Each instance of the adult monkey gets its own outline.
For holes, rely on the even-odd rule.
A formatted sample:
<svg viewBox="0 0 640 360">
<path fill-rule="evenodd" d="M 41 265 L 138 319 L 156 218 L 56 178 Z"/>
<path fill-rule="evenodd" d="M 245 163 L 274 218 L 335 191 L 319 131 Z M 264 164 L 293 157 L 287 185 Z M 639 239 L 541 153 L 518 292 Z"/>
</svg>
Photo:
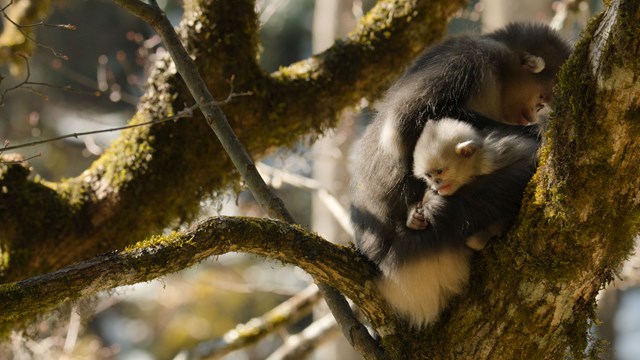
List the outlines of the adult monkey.
<svg viewBox="0 0 640 360">
<path fill-rule="evenodd" d="M 519 209 L 523 191 L 535 168 L 535 160 L 524 159 L 503 167 L 493 173 L 481 176 L 440 201 L 443 205 L 429 222 L 430 227 L 417 231 L 406 227 L 406 214 L 411 205 L 421 201 L 426 189 L 425 183 L 412 176 L 413 150 L 427 121 L 448 117 L 467 122 L 481 130 L 494 128 L 540 139 L 538 126 L 525 126 L 536 122 L 538 111 L 549 104 L 556 75 L 560 67 L 572 50 L 555 32 L 545 25 L 516 23 L 486 35 L 453 37 L 425 51 L 414 64 L 389 90 L 379 106 L 379 112 L 359 142 L 351 187 L 351 218 L 356 234 L 355 244 L 359 251 L 379 266 L 382 273 L 377 283 L 382 294 L 398 313 L 409 319 L 412 325 L 419 327 L 436 320 L 451 298 L 463 291 L 469 277 L 469 260 L 472 248 L 478 249 L 477 244 L 466 242 L 470 236 L 488 230 L 493 224 L 510 224 Z"/>
</svg>

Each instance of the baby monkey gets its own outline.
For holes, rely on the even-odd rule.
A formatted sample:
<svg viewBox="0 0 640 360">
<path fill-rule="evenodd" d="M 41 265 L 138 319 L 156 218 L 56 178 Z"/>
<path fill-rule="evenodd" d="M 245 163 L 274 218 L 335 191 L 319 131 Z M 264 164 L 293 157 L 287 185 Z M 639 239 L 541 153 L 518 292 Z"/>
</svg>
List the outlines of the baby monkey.
<svg viewBox="0 0 640 360">
<path fill-rule="evenodd" d="M 424 230 L 428 225 L 428 219 L 433 219 L 433 214 L 443 206 L 445 200 L 440 196 L 450 196 L 457 192 L 459 188 L 468 183 L 478 176 L 489 174 L 499 169 L 524 159 L 534 160 L 538 144 L 534 138 L 520 136 L 514 133 L 505 135 L 500 129 L 484 130 L 478 130 L 468 123 L 451 118 L 444 118 L 440 120 L 427 122 L 416 144 L 413 156 L 413 175 L 417 178 L 425 181 L 428 187 L 422 200 L 409 208 L 406 226 L 414 230 Z M 497 227 L 493 225 L 492 230 L 486 234 L 490 237 L 496 235 Z"/>
</svg>

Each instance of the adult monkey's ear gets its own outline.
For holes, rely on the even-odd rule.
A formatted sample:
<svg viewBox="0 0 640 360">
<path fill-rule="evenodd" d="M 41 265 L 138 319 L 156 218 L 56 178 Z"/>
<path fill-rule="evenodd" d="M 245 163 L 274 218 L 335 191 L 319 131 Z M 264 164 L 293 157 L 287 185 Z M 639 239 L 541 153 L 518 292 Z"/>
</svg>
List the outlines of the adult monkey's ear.
<svg viewBox="0 0 640 360">
<path fill-rule="evenodd" d="M 539 73 L 544 70 L 545 66 L 545 62 L 543 58 L 524 52 L 521 57 L 521 65 L 523 69 L 529 72 L 534 73 Z"/>
</svg>

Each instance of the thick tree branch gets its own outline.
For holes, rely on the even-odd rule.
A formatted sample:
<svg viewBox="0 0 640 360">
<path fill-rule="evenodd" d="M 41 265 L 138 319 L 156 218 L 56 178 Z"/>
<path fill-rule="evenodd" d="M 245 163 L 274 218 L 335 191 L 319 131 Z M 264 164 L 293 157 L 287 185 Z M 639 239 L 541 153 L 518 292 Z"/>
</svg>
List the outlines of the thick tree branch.
<svg viewBox="0 0 640 360">
<path fill-rule="evenodd" d="M 371 288 L 375 269 L 351 250 L 313 241 L 313 235 L 303 235 L 314 252 L 304 253 L 288 249 L 305 242 L 295 238 L 295 228 L 274 221 L 256 220 L 254 230 L 246 232 L 234 227 L 232 218 L 219 224 L 221 241 L 231 251 L 239 251 L 233 236 L 259 238 L 256 245 L 275 257 L 305 263 L 300 266 L 316 277 L 336 286 L 360 306 L 381 336 L 385 350 L 393 358 L 404 358 L 411 353 L 432 359 L 471 358 L 478 359 L 549 358 L 584 357 L 588 347 L 587 329 L 594 314 L 595 295 L 630 251 L 640 223 L 640 181 L 638 177 L 640 160 L 640 104 L 640 52 L 639 3 L 612 0 L 604 14 L 595 20 L 564 70 L 556 94 L 556 113 L 542 153 L 542 164 L 526 195 L 521 215 L 508 237 L 488 246 L 475 261 L 469 293 L 453 302 L 437 324 L 421 332 L 399 327 Z M 221 151 L 202 135 L 207 127 L 194 121 L 187 126 L 161 126 L 127 133 L 81 178 L 50 186 L 25 180 L 29 172 L 21 165 L 0 164 L 0 225 L 4 225 L 0 250 L 11 255 L 0 258 L 15 261 L 16 253 L 6 251 L 25 239 L 26 249 L 49 250 L 48 256 L 65 255 L 54 245 L 83 247 L 83 240 L 103 239 L 106 251 L 127 243 L 181 215 L 188 217 L 194 212 L 189 203 L 226 183 L 230 164 L 224 159 L 209 159 Z M 267 78 L 262 75 L 253 58 L 232 57 L 239 65 L 218 60 L 222 57 L 247 53 L 247 49 L 231 50 L 233 40 L 208 43 L 205 39 L 241 39 L 252 31 L 237 34 L 227 20 L 215 17 L 215 11 L 233 20 L 247 16 L 245 1 L 211 1 L 209 8 L 198 2 L 187 2 L 188 16 L 182 30 L 188 46 L 212 80 L 208 87 L 223 94 L 216 80 L 235 74 L 256 96 L 230 105 L 225 111 L 252 153 L 264 153 L 265 149 L 297 138 L 296 121 L 319 132 L 331 122 L 316 119 L 314 115 L 299 114 L 298 104 L 283 104 L 273 99 L 288 98 L 286 88 L 320 95 L 323 91 L 303 90 L 308 85 L 326 86 L 314 79 L 332 76 L 311 71 L 309 80 L 298 74 L 298 65 L 309 69 L 330 68 L 329 63 L 312 59 Z M 160 65 L 138 116 L 143 118 L 166 114 L 189 98 L 172 96 L 185 90 L 173 74 L 160 71 L 172 69 L 169 62 Z M 0 305 L 18 300 L 32 310 L 38 294 L 55 295 L 59 301 L 67 296 L 56 294 L 68 284 L 59 281 L 49 294 L 31 282 L 44 276 L 0 287 Z M 85 255 L 77 253 L 48 264 L 27 261 L 47 259 L 28 252 L 13 277 L 54 267 L 95 252 L 95 245 L 89 244 Z M 342 108 L 329 105 L 352 101 L 329 96 L 329 101 L 319 96 L 305 111 L 332 114 Z M 150 248 L 107 255 L 105 259 L 138 253 L 143 260 L 165 246 L 154 241 L 142 246 Z M 299 115 L 280 136 L 270 138 L 282 115 Z M 141 268 L 149 279 L 164 273 L 137 264 L 124 268 L 112 263 L 124 275 Z M 0 307 L 0 316 L 26 315 L 18 305 L 9 312 Z M 123 231 L 108 232 L 109 226 L 132 229 L 130 236 L 113 237 Z M 347 92 L 360 88 L 347 76 L 345 82 Z M 185 191 L 175 196 L 165 189 L 177 186 Z M 199 164 L 207 171 L 193 171 L 187 164 Z M 165 209 L 171 210 L 166 214 L 155 215 L 150 209 Z M 178 178 L 165 175 L 168 163 Z M 37 221 L 45 221 L 50 231 L 41 230 Z M 198 246 L 185 239 L 182 247 Z M 55 204 L 50 208 L 33 210 L 44 204 Z M 209 45 L 210 54 L 195 39 Z M 406 6 L 426 6 L 420 1 Z M 93 287 L 87 283 L 76 291 Z M 213 164 L 221 171 L 216 178 Z M 154 198 L 154 191 L 167 199 Z"/>
<path fill-rule="evenodd" d="M 258 172 L 252 159 L 231 128 L 225 115 L 212 95 L 200 74 L 195 63 L 181 43 L 179 38 L 171 23 L 158 6 L 149 6 L 138 0 L 115 0 L 115 2 L 135 15 L 149 23 L 161 38 L 171 57 L 176 68 L 205 117 L 207 123 L 214 132 L 226 152 L 230 157 L 241 177 L 246 182 L 257 201 L 269 216 L 291 223 L 295 222 L 282 201 L 265 183 Z"/>
<path fill-rule="evenodd" d="M 309 233 L 300 227 L 268 219 L 221 217 L 204 221 L 182 234 L 175 233 L 170 235 L 153 237 L 121 252 L 114 252 L 43 275 L 18 282 L 0 285 L 0 318 L 1 328 L 6 331 L 19 319 L 50 310 L 63 301 L 73 300 L 119 286 L 149 281 L 194 265 L 211 256 L 234 252 L 244 252 L 263 256 L 300 267 L 317 279 L 335 286 L 361 307 L 363 312 L 377 321 L 384 321 L 384 315 L 388 310 L 373 288 L 371 281 L 377 271 L 374 265 L 362 257 L 351 248 L 332 244 L 316 235 Z"/>
</svg>

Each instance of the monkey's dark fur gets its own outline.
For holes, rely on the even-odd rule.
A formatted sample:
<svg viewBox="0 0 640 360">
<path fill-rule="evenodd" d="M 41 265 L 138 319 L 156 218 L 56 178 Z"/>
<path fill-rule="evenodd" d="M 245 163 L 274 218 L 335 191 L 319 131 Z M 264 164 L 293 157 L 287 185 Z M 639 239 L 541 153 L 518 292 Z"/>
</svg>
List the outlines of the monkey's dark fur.
<svg viewBox="0 0 640 360">
<path fill-rule="evenodd" d="M 532 54 L 544 60 L 544 71 L 532 75 L 535 82 L 550 90 L 559 67 L 570 54 L 570 47 L 554 32 L 544 25 L 513 24 L 503 29 L 483 36 L 467 36 L 450 38 L 423 53 L 409 70 L 392 86 L 380 104 L 378 114 L 366 131 L 358 146 L 351 187 L 351 218 L 355 231 L 355 244 L 361 253 L 380 266 L 383 280 L 402 276 L 402 271 L 421 262 L 432 262 L 433 255 L 453 253 L 467 263 L 470 250 L 464 243 L 468 237 L 496 223 L 509 224 L 518 212 L 524 189 L 535 169 L 535 161 L 527 160 L 508 165 L 493 173 L 478 177 L 451 196 L 443 197 L 444 205 L 437 214 L 430 214 L 429 226 L 424 230 L 412 230 L 405 226 L 408 207 L 421 200 L 426 188 L 425 183 L 412 176 L 412 153 L 426 121 L 449 117 L 468 122 L 479 129 L 489 128 L 539 139 L 539 129 L 535 126 L 506 125 L 492 120 L 488 117 L 505 122 L 509 120 L 490 102 L 501 100 L 500 87 L 512 80 L 508 76 L 515 64 L 520 67 L 522 54 Z M 458 276 L 452 290 L 424 306 L 436 309 L 413 310 L 421 305 L 418 298 L 404 308 L 396 306 L 388 294 L 397 290 L 382 290 L 392 305 L 409 318 L 414 325 L 421 326 L 434 320 L 445 306 L 448 298 L 461 292 L 468 277 L 468 268 L 465 274 Z M 455 259 L 450 267 L 459 267 L 459 261 Z M 413 296 L 410 289 L 404 296 Z M 416 315 L 411 312 L 426 312 Z"/>
</svg>

